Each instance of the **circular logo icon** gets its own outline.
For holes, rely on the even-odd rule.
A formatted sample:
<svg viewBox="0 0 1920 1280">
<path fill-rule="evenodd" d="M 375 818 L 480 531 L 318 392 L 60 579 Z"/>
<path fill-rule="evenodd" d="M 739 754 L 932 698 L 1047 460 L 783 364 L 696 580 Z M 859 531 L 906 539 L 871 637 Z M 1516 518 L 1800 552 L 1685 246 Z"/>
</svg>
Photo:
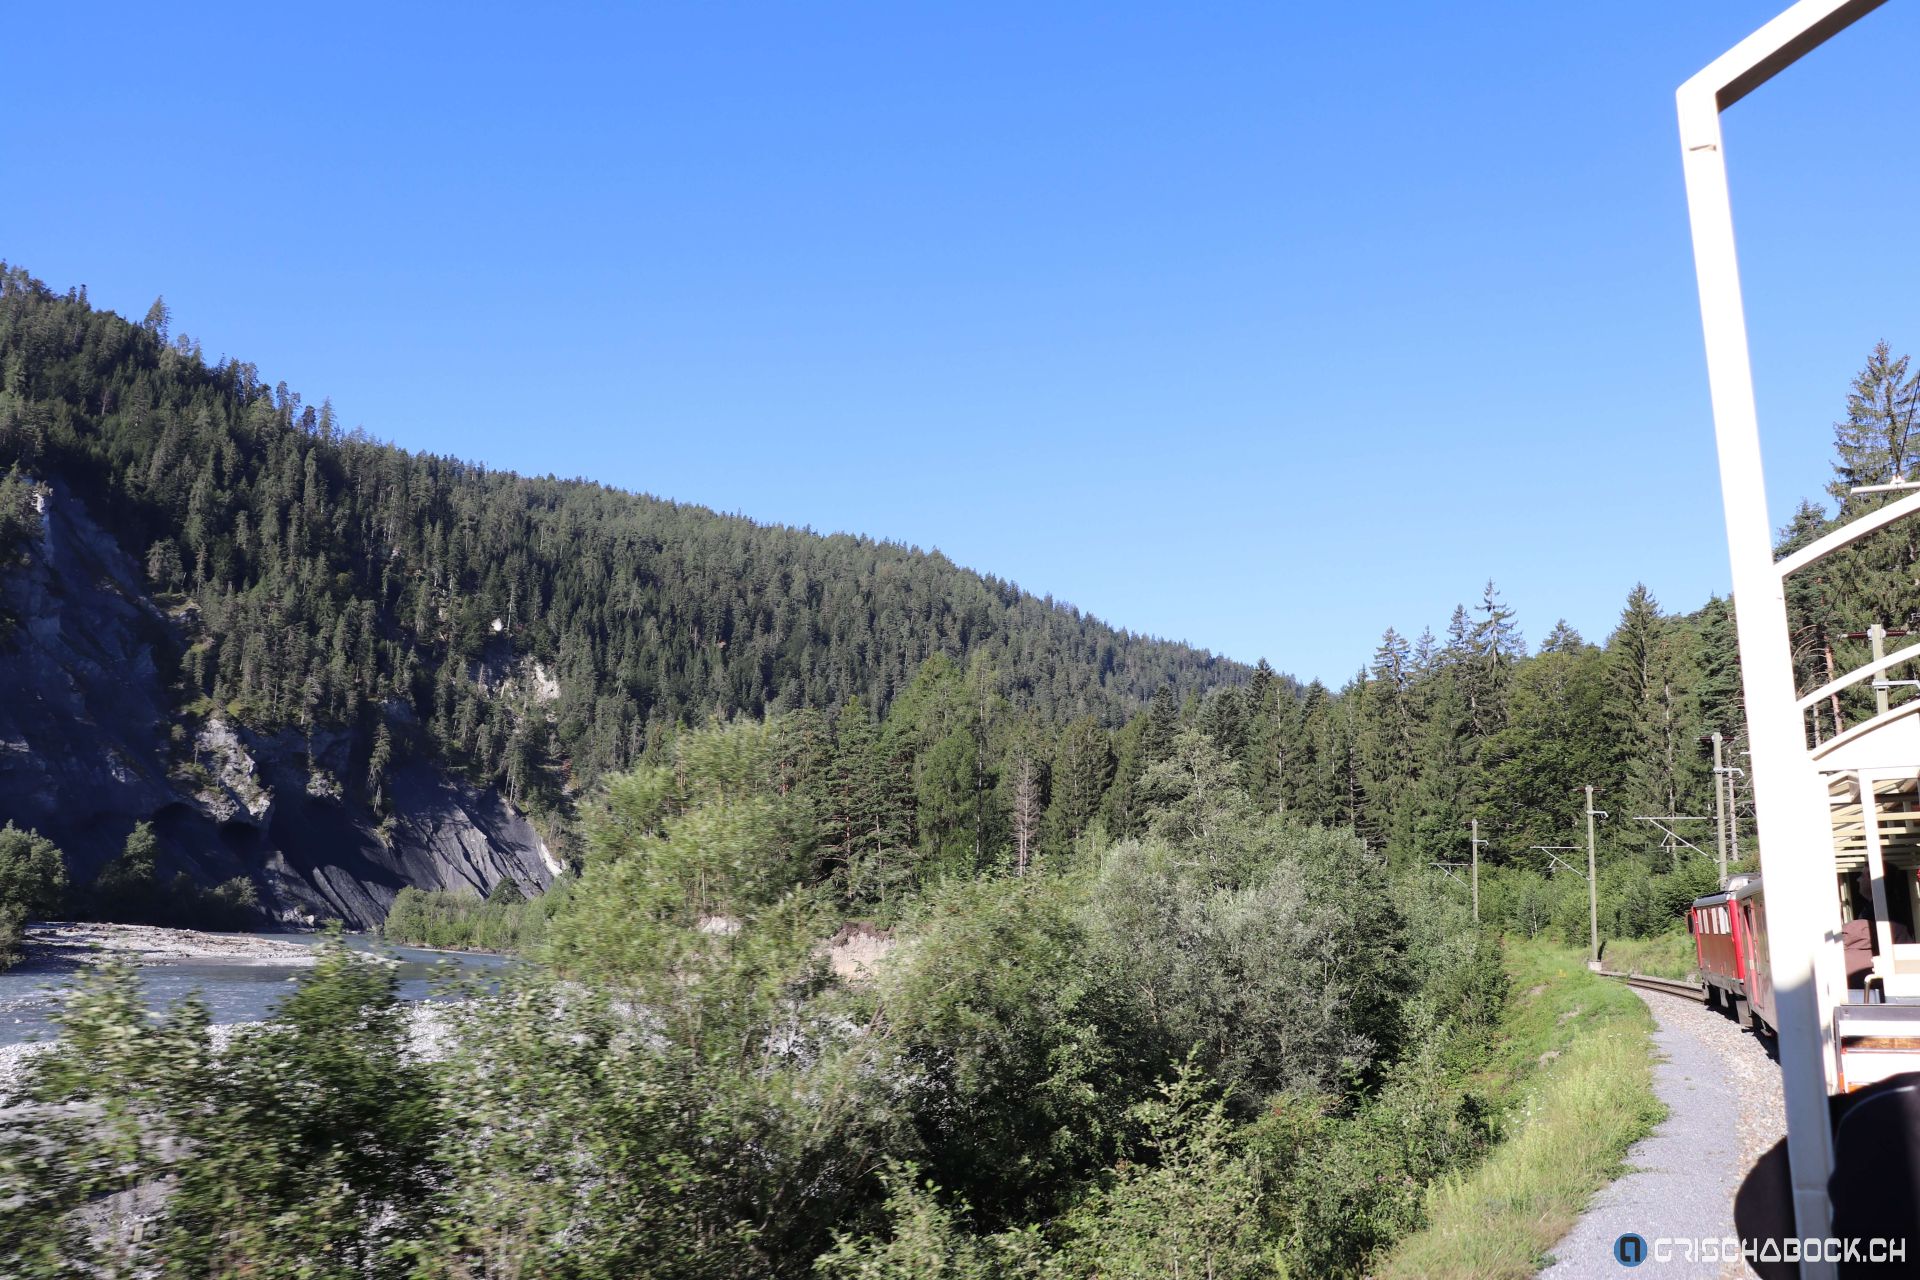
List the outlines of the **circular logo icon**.
<svg viewBox="0 0 1920 1280">
<path fill-rule="evenodd" d="M 1636 1267 L 1645 1261 L 1648 1254 L 1648 1247 L 1646 1239 L 1637 1233 L 1629 1232 L 1619 1236 L 1613 1244 L 1612 1254 L 1617 1262 L 1626 1267 Z"/>
</svg>

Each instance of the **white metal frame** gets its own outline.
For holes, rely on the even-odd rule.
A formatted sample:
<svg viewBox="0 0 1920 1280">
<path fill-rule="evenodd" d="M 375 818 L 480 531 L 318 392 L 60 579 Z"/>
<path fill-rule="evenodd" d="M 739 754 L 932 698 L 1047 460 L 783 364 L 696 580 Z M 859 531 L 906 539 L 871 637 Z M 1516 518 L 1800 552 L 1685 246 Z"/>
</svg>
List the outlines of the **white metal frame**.
<svg viewBox="0 0 1920 1280">
<path fill-rule="evenodd" d="M 1685 82 L 1676 95 L 1726 521 L 1751 747 L 1752 779 L 1764 850 L 1770 957 L 1776 990 L 1794 1208 L 1799 1236 L 1827 1236 L 1831 1217 L 1826 1186 L 1833 1160 L 1828 1097 L 1838 1078 L 1838 1052 L 1829 1015 L 1836 991 L 1845 1000 L 1838 945 L 1839 919 L 1828 792 L 1808 750 L 1792 665 L 1784 589 L 1786 575 L 1919 504 L 1903 499 L 1780 563 L 1774 559 L 1719 114 L 1885 0 L 1801 0 Z M 1803 1277 L 1832 1276 L 1832 1263 L 1805 1263 Z"/>
</svg>

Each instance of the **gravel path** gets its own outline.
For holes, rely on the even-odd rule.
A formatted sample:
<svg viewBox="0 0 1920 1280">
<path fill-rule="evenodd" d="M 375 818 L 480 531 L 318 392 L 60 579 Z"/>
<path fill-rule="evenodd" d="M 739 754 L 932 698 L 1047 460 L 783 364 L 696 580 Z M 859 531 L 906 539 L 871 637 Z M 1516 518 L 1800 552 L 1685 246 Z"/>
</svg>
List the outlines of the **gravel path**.
<svg viewBox="0 0 1920 1280">
<path fill-rule="evenodd" d="M 1584 1216 L 1552 1252 L 1557 1261 L 1540 1273 L 1540 1280 L 1615 1280 L 1628 1273 L 1611 1255 L 1614 1240 L 1624 1232 L 1636 1232 L 1648 1240 L 1733 1237 L 1733 1201 L 1740 1182 L 1759 1155 L 1784 1135 L 1784 1114 L 1778 1071 L 1762 1040 L 1719 1013 L 1689 1000 L 1636 989 L 1657 1022 L 1654 1089 L 1671 1113 L 1652 1135 L 1635 1145 L 1625 1157 L 1629 1172 L 1597 1195 Z M 1665 1265 L 1651 1258 L 1630 1274 L 1671 1278 L 1749 1277 L 1753 1274 L 1743 1263 L 1689 1263 L 1678 1249 Z"/>
</svg>

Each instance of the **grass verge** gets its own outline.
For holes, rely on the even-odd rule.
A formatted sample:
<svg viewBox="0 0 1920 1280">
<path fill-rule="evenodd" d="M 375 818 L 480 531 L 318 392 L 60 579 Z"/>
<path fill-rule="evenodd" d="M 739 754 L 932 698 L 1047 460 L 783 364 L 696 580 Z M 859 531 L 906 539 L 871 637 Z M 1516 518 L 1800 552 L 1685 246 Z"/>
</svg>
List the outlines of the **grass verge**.
<svg viewBox="0 0 1920 1280">
<path fill-rule="evenodd" d="M 1650 938 L 1608 940 L 1603 945 L 1602 962 L 1608 970 L 1681 980 L 1691 979 L 1695 973 L 1696 949 L 1692 935 L 1683 928 Z"/>
<path fill-rule="evenodd" d="M 1443 1180 L 1429 1194 L 1427 1227 L 1401 1241 L 1370 1273 L 1378 1280 L 1518 1280 L 1535 1275 L 1551 1246 L 1572 1226 L 1595 1192 L 1619 1175 L 1626 1150 L 1663 1118 L 1664 1109 L 1652 1093 L 1652 1020 L 1644 1005 L 1626 986 L 1588 973 L 1581 952 L 1537 943 L 1512 943 L 1507 951 L 1515 989 L 1500 1064 L 1508 1105 L 1507 1136 L 1473 1169 Z"/>
</svg>

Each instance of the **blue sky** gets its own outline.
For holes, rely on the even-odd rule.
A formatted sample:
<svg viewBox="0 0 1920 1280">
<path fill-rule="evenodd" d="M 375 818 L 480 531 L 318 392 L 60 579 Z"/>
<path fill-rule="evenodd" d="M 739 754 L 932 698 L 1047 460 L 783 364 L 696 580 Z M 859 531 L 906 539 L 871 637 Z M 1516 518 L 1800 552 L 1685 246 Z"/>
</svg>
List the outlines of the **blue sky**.
<svg viewBox="0 0 1920 1280">
<path fill-rule="evenodd" d="M 194 7 L 29 6 L 11 15 L 0 115 L 0 256 L 138 319 L 158 293 L 209 355 L 244 358 L 385 440 L 531 473 L 578 475 L 759 518 L 916 543 L 1129 626 L 1337 683 L 1367 659 L 1384 627 L 1436 629 L 1491 576 L 1535 643 L 1559 615 L 1599 639 L 1638 580 L 1671 608 L 1693 608 L 1728 582 L 1672 100 L 1678 83 L 1783 6 L 1784 0 L 1444 5 L 1002 5 L 966 4 L 463 6 Z M 1728 114 L 1727 134 L 1777 521 L 1820 488 L 1847 381 L 1877 338 L 1913 348 L 1917 262 L 1904 243 L 1918 201 L 1907 81 L 1920 13 L 1893 4 Z"/>
</svg>

